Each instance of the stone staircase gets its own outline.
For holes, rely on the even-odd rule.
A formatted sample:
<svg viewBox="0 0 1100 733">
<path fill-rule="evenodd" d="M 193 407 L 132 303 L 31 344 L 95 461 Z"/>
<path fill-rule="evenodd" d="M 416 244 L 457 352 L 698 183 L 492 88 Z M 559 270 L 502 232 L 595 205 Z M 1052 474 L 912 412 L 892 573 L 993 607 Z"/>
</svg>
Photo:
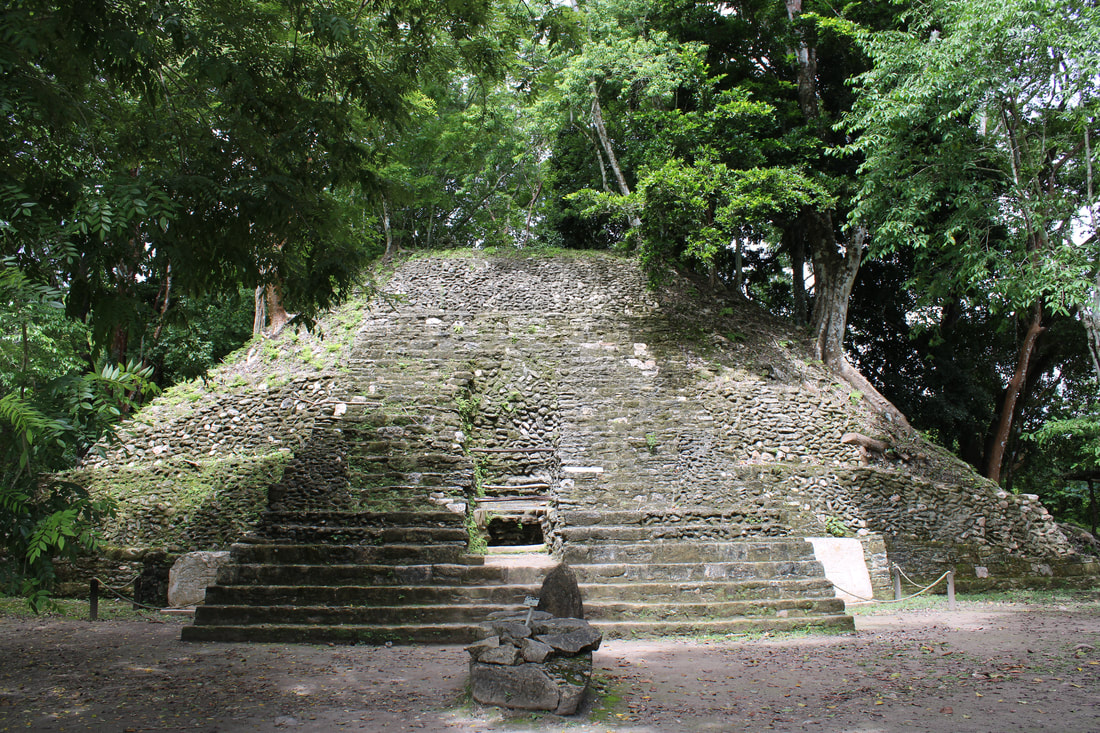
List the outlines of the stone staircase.
<svg viewBox="0 0 1100 733">
<path fill-rule="evenodd" d="M 739 633 L 814 627 L 847 630 L 854 628 L 852 618 L 844 613 L 844 601 L 834 597 L 833 585 L 825 577 L 809 543 L 801 539 L 746 539 L 713 541 L 660 538 L 665 531 L 633 526 L 609 526 L 583 532 L 584 541 L 566 542 L 562 557 L 573 567 L 581 583 L 587 617 L 609 637 Z"/>
<path fill-rule="evenodd" d="M 194 625 L 183 628 L 184 641 L 392 643 L 460 643 L 478 639 L 476 625 L 493 611 L 515 610 L 525 594 L 537 592 L 537 579 L 508 568 L 486 566 L 484 556 L 469 554 L 466 506 L 473 472 L 471 462 L 451 445 L 457 424 L 454 412 L 429 399 L 411 407 L 405 392 L 422 373 L 407 380 L 386 382 L 388 399 L 344 403 L 344 414 L 317 427 L 311 446 L 287 470 L 283 485 L 271 490 L 272 503 L 251 535 L 231 547 L 230 561 L 207 592 L 206 603 L 196 609 Z"/>
</svg>

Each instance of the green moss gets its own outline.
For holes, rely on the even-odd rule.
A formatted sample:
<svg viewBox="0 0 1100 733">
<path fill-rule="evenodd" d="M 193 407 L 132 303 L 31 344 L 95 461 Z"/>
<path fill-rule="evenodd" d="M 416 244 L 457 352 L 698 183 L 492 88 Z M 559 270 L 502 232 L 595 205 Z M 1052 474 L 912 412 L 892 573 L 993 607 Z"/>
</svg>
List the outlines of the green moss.
<svg viewBox="0 0 1100 733">
<path fill-rule="evenodd" d="M 590 684 L 590 689 L 595 699 L 589 716 L 591 720 L 606 723 L 615 721 L 621 718 L 620 708 L 622 707 L 623 695 L 621 691 L 616 688 L 611 679 L 601 674 L 593 673 Z"/>
<path fill-rule="evenodd" d="M 488 552 L 488 539 L 477 524 L 473 512 L 473 504 L 471 503 L 468 507 L 465 519 L 465 526 L 467 530 L 469 539 L 468 550 L 471 554 L 484 555 Z"/>
<path fill-rule="evenodd" d="M 117 505 L 116 515 L 105 523 L 103 534 L 108 544 L 119 545 L 178 547 L 182 550 L 208 549 L 227 545 L 253 525 L 266 505 L 267 488 L 280 480 L 290 456 L 288 452 L 278 451 L 254 456 L 227 456 L 196 460 L 170 458 L 158 465 L 114 467 L 107 469 L 87 469 L 73 474 L 72 478 L 86 486 L 93 495 L 109 499 Z"/>
</svg>

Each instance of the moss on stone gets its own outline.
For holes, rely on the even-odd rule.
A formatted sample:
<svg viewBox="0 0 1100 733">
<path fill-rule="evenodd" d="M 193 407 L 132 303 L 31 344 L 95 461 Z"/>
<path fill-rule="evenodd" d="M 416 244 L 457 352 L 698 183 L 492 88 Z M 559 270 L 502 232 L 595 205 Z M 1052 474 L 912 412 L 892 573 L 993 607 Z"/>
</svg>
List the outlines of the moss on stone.
<svg viewBox="0 0 1100 733">
<path fill-rule="evenodd" d="M 290 456 L 288 451 L 273 451 L 266 454 L 249 456 L 238 455 L 210 457 L 201 459 L 171 458 L 156 463 L 84 469 L 70 474 L 70 478 L 85 485 L 95 495 L 110 499 L 116 506 L 115 516 L 107 520 L 102 530 L 107 544 L 167 547 L 177 551 L 224 548 L 248 531 L 266 506 L 267 487 L 279 481 Z"/>
</svg>

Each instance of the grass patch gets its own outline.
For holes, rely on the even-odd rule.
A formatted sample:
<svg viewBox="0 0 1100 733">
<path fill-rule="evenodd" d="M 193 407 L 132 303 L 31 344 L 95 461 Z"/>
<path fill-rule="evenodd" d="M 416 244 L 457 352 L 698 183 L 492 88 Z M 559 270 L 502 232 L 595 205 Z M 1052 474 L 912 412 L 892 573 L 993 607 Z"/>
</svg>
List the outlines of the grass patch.
<svg viewBox="0 0 1100 733">
<path fill-rule="evenodd" d="M 50 600 L 46 609 L 40 614 L 34 614 L 25 598 L 16 596 L 0 596 L 0 618 L 24 619 L 45 618 L 75 620 L 88 620 L 89 604 L 87 600 L 63 598 Z M 129 602 L 101 598 L 98 605 L 98 619 L 103 620 L 140 621 L 160 621 L 171 620 L 183 623 L 190 618 L 162 614 L 156 611 L 141 609 L 135 611 Z"/>
<path fill-rule="evenodd" d="M 1075 589 L 1016 589 L 956 595 L 957 608 L 961 610 L 979 610 L 985 607 L 1003 605 L 1076 606 L 1095 604 L 1100 598 L 1100 591 Z M 947 595 L 935 594 L 926 594 L 896 603 L 883 602 L 849 607 L 848 613 L 858 616 L 873 616 L 925 610 L 947 611 L 948 607 Z"/>
</svg>

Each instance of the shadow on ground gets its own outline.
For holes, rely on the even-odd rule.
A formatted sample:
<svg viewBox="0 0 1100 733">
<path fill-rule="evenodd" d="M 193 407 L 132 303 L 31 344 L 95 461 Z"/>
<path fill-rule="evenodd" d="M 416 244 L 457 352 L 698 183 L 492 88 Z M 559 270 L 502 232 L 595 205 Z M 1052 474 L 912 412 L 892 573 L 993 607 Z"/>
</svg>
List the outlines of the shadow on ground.
<svg viewBox="0 0 1100 733">
<path fill-rule="evenodd" d="M 1069 594 L 1041 603 L 963 601 L 955 614 L 937 608 L 858 616 L 856 633 L 833 636 L 738 637 L 723 639 L 607 641 L 594 658 L 599 688 L 581 714 L 571 717 L 510 714 L 470 704 L 466 695 L 466 653 L 459 647 L 191 644 L 179 641 L 180 623 L 174 620 L 85 622 L 72 620 L 0 617 L 0 730 L 93 731 L 555 731 L 645 733 L 656 731 L 1035 731 L 1100 730 L 1100 593 Z"/>
</svg>

